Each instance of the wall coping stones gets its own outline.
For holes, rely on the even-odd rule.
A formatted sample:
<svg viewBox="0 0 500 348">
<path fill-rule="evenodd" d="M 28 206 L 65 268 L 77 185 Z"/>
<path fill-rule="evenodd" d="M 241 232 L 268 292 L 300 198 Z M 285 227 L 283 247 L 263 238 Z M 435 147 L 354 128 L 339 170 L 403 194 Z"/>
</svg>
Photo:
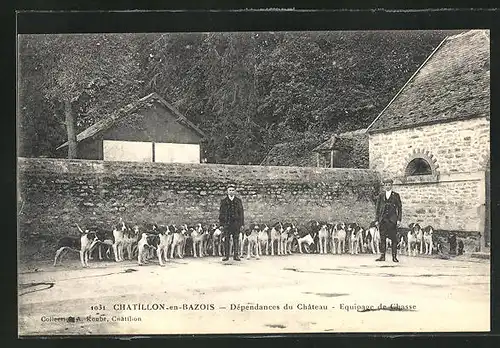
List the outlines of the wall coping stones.
<svg viewBox="0 0 500 348">
<path fill-rule="evenodd" d="M 332 184 L 339 181 L 346 182 L 359 182 L 360 176 L 369 183 L 380 182 L 380 177 L 377 171 L 368 169 L 297 167 L 246 165 L 162 163 L 136 162 L 121 162 L 97 160 L 30 158 L 18 158 L 18 174 L 36 173 L 38 176 L 65 173 L 79 175 L 91 174 L 99 176 L 112 176 L 161 178 L 166 176 L 170 179 L 179 178 L 186 180 L 191 180 L 203 179 L 204 181 L 211 180 L 223 183 L 232 183 L 239 184 L 245 181 L 258 182 L 295 182 L 321 184 Z M 245 176 L 242 181 L 241 174 Z"/>
</svg>

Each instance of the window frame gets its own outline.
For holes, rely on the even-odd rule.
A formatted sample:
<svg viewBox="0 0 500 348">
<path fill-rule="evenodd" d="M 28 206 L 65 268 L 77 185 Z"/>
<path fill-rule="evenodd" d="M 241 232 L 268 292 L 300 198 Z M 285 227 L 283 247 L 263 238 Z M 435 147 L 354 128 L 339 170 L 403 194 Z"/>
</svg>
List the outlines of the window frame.
<svg viewBox="0 0 500 348">
<path fill-rule="evenodd" d="M 406 165 L 405 172 L 405 176 L 419 176 L 432 175 L 432 170 L 431 166 L 428 161 L 421 157 L 417 157 L 413 159 Z M 413 172 L 416 172 L 421 167 L 417 167 L 417 161 L 425 163 L 426 168 L 425 173 L 419 174 L 421 173 L 417 174 L 414 173 L 409 175 L 410 167 L 414 162 L 416 164 L 412 166 L 415 168 L 411 168 Z"/>
<path fill-rule="evenodd" d="M 413 183 L 417 184 L 422 183 L 435 183 L 439 182 L 439 174 L 437 161 L 432 154 L 431 155 L 428 151 L 414 150 L 412 154 L 406 158 L 405 164 L 402 174 L 403 182 L 409 184 Z M 408 175 L 408 167 L 411 163 L 418 159 L 424 160 L 428 165 L 432 173 L 428 174 Z"/>
</svg>

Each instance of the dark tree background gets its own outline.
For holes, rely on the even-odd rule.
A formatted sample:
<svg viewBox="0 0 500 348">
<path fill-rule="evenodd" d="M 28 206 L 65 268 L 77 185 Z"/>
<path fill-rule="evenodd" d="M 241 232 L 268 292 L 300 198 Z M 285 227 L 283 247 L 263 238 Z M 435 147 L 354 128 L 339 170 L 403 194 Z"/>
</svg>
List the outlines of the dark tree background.
<svg viewBox="0 0 500 348">
<path fill-rule="evenodd" d="M 154 91 L 173 104 L 208 135 L 204 142 L 208 162 L 240 164 L 258 164 L 274 144 L 367 127 L 441 40 L 457 31 L 354 31 L 349 32 L 270 32 L 151 34 L 34 35 L 20 35 L 18 42 L 19 65 L 18 102 L 19 155 L 24 157 L 55 156 L 55 148 L 87 127 L 122 106 Z"/>
</svg>

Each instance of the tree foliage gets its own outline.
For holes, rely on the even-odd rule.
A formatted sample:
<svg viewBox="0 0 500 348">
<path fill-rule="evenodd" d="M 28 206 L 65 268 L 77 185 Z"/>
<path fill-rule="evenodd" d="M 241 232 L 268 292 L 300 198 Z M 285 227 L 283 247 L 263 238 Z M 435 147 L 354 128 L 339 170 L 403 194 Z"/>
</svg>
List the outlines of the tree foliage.
<svg viewBox="0 0 500 348">
<path fill-rule="evenodd" d="M 366 127 L 377 115 L 443 38 L 456 32 L 434 31 L 366 32 L 272 32 L 61 35 L 23 38 L 20 42 L 20 127 L 26 146 L 22 147 L 22 155 L 54 155 L 53 149 L 66 139 L 64 131 L 51 129 L 61 120 L 61 100 L 69 97 L 72 101 L 79 131 L 127 103 L 151 92 L 156 92 L 173 104 L 208 135 L 203 144 L 209 162 L 242 164 L 259 163 L 273 145 L 305 138 L 324 138 L 327 134 Z"/>
<path fill-rule="evenodd" d="M 140 64 L 137 59 L 138 51 L 135 45 L 136 35 L 118 34 L 96 34 L 94 35 L 22 35 L 19 40 L 20 72 L 20 128 L 28 133 L 33 132 L 49 138 L 50 149 L 38 149 L 38 155 L 53 153 L 54 148 L 69 137 L 70 128 L 82 129 L 94 123 L 125 101 L 138 97 L 141 91 L 140 80 Z M 28 138 L 28 142 L 20 149 L 30 151 L 25 145 L 34 145 L 24 132 L 22 132 L 22 143 Z M 49 124 L 45 123 L 47 119 L 54 121 Z M 59 125 L 67 128 L 67 133 Z"/>
</svg>

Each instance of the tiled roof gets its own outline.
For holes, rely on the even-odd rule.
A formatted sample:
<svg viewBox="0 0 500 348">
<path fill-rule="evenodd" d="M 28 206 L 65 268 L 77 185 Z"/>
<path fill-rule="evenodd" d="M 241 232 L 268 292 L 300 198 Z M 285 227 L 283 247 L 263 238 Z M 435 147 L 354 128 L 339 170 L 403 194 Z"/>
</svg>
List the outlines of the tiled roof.
<svg viewBox="0 0 500 348">
<path fill-rule="evenodd" d="M 204 133 L 184 116 L 175 108 L 156 93 L 152 93 L 117 110 L 109 117 L 105 118 L 82 131 L 77 136 L 77 142 L 90 138 L 114 125 L 116 121 L 123 117 L 123 116 L 135 111 L 149 102 L 156 101 L 171 112 L 176 116 L 176 121 L 192 129 L 202 137 L 205 137 Z M 67 141 L 58 147 L 57 150 L 68 145 Z"/>
<path fill-rule="evenodd" d="M 448 37 L 439 45 L 368 128 L 368 132 L 378 132 L 411 127 L 424 124 L 429 124 L 481 116 L 489 116 L 490 108 L 490 42 L 488 30 L 472 30 L 460 34 Z"/>
<path fill-rule="evenodd" d="M 330 138 L 313 149 L 313 152 L 319 152 L 328 151 L 333 149 L 336 143 L 338 143 L 338 135 L 335 134 L 330 137 Z"/>
</svg>

